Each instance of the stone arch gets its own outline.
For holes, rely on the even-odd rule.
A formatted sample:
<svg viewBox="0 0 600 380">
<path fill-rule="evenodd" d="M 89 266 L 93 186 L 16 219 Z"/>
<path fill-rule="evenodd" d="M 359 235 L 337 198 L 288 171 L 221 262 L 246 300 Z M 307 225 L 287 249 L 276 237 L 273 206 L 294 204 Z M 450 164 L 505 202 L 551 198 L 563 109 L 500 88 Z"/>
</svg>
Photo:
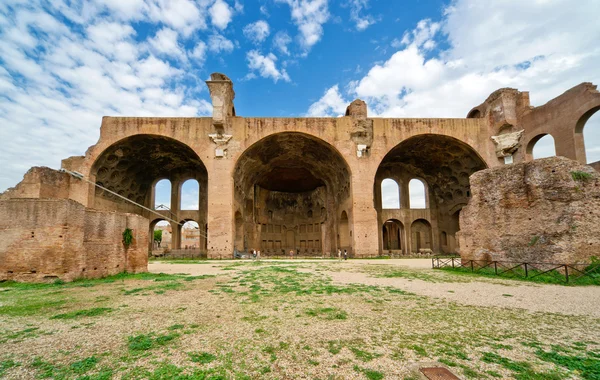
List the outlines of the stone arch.
<svg viewBox="0 0 600 380">
<path fill-rule="evenodd" d="M 468 113 L 467 118 L 482 118 L 483 116 L 480 110 L 476 108 L 474 108 Z"/>
<path fill-rule="evenodd" d="M 156 218 L 149 223 L 149 251 L 154 255 L 156 251 L 161 251 L 167 250 L 172 248 L 173 227 L 172 223 L 162 218 Z M 164 224 L 165 228 L 159 228 L 163 231 L 162 234 L 162 239 L 160 245 L 155 244 L 154 237 L 154 232 L 159 226 Z"/>
<path fill-rule="evenodd" d="M 244 205 L 251 205 L 256 214 L 252 217 L 244 214 L 245 222 L 256 226 L 252 228 L 247 224 L 245 229 L 249 246 L 259 246 L 263 245 L 276 247 L 281 244 L 282 250 L 290 238 L 287 231 L 294 230 L 294 238 L 298 247 L 310 247 L 313 252 L 331 253 L 335 251 L 337 231 L 337 216 L 344 209 L 351 216 L 351 171 L 346 161 L 336 148 L 325 141 L 308 134 L 297 132 L 281 132 L 268 135 L 251 145 L 238 157 L 233 171 L 234 187 L 234 207 L 240 209 Z M 313 218 L 315 210 L 325 211 L 325 215 L 320 216 L 321 226 L 317 226 Z M 268 215 L 264 210 L 273 211 Z M 297 247 L 286 247 L 293 250 Z"/>
<path fill-rule="evenodd" d="M 201 224 L 196 221 L 192 219 L 186 219 L 182 220 L 178 226 L 179 232 L 179 238 L 178 249 L 202 249 L 204 245 L 203 240 L 203 233 L 201 228 Z"/>
<path fill-rule="evenodd" d="M 386 178 L 381 181 L 380 187 L 381 189 L 381 209 L 399 209 L 401 196 L 400 187 L 397 181 L 391 178 Z"/>
<path fill-rule="evenodd" d="M 577 155 L 579 160 L 589 164 L 600 161 L 600 153 L 596 152 L 592 152 L 590 147 L 585 142 L 591 140 L 592 133 L 594 133 L 594 138 L 597 139 L 597 143 L 600 144 L 600 111 L 600 106 L 596 106 L 584 113 L 577 121 L 575 129 L 575 135 L 576 143 L 579 142 L 581 146 L 577 146 L 578 150 Z M 594 131 L 586 127 L 591 118 L 596 124 Z M 600 149 L 597 146 L 596 150 Z"/>
<path fill-rule="evenodd" d="M 424 219 L 416 219 L 411 225 L 411 252 L 416 253 L 420 253 L 424 250 L 433 250 L 432 227 L 430 222 Z"/>
<path fill-rule="evenodd" d="M 448 235 L 448 240 L 451 241 L 453 219 L 449 210 L 468 203 L 470 196 L 470 176 L 477 171 L 487 168 L 487 164 L 473 147 L 465 142 L 450 136 L 438 134 L 420 134 L 401 141 L 384 156 L 377 169 L 374 181 L 374 203 L 378 216 L 378 233 L 383 234 L 383 222 L 392 219 L 398 219 L 405 227 L 405 241 L 403 253 L 408 254 L 413 250 L 411 227 L 414 220 L 421 219 L 426 220 L 430 229 L 428 241 L 433 252 L 441 252 L 439 235 L 443 229 Z M 400 193 L 408 195 L 401 198 L 401 210 L 385 210 L 380 207 L 379 185 L 384 178 L 394 178 L 401 186 Z M 426 209 L 411 209 L 409 203 L 409 182 L 412 178 L 422 181 L 425 188 Z M 380 244 L 380 253 L 385 248 Z M 381 234 L 378 241 L 384 241 Z"/>
<path fill-rule="evenodd" d="M 532 138 L 528 143 L 526 147 L 526 152 L 527 162 L 534 159 L 548 157 L 556 155 L 556 146 L 554 138 L 551 134 L 547 133 L 541 133 Z M 543 144 L 545 140 L 547 145 L 546 145 L 542 154 L 534 152 L 535 147 L 541 140 Z M 554 152 L 550 152 L 551 149 Z M 551 138 L 551 143 L 549 142 Z"/>
<path fill-rule="evenodd" d="M 152 189 L 159 179 L 168 179 L 171 183 L 172 193 L 170 214 L 178 215 L 179 197 L 175 190 L 179 189 L 181 180 L 193 178 L 199 181 L 202 190 L 199 214 L 193 218 L 206 221 L 207 197 L 206 193 L 208 178 L 206 167 L 198 155 L 187 145 L 175 139 L 159 135 L 147 134 L 136 134 L 117 141 L 106 147 L 91 166 L 89 178 L 100 185 L 146 207 L 152 207 L 153 198 Z M 149 217 L 148 212 L 101 189 L 97 188 L 91 190 L 88 203 L 95 208 L 103 210 L 133 212 Z"/>
<path fill-rule="evenodd" d="M 404 225 L 399 220 L 395 219 L 389 219 L 384 222 L 382 228 L 382 235 L 383 241 L 382 246 L 384 252 L 391 252 L 395 251 L 400 252 L 404 249 L 404 241 L 403 237 L 404 233 Z"/>
</svg>

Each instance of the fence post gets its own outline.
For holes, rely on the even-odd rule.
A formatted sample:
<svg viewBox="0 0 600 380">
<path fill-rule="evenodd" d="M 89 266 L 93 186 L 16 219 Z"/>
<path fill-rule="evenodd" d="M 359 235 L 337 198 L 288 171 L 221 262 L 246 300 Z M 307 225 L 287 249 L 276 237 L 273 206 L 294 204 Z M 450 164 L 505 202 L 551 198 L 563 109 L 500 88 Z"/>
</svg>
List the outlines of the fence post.
<svg viewBox="0 0 600 380">
<path fill-rule="evenodd" d="M 566 283 L 569 283 L 569 276 L 568 269 L 568 265 L 565 265 L 565 271 Z"/>
<path fill-rule="evenodd" d="M 474 272 L 474 269 L 473 260 L 470 260 L 471 268 L 472 272 Z"/>
<path fill-rule="evenodd" d="M 527 279 L 528 275 L 528 268 L 527 263 L 524 263 L 525 269 L 525 276 Z"/>
<path fill-rule="evenodd" d="M 497 268 L 497 261 L 494 261 L 495 275 L 499 274 L 498 273 Z"/>
<path fill-rule="evenodd" d="M 455 268 L 454 257 L 452 257 L 451 259 L 452 265 L 453 270 Z"/>
</svg>

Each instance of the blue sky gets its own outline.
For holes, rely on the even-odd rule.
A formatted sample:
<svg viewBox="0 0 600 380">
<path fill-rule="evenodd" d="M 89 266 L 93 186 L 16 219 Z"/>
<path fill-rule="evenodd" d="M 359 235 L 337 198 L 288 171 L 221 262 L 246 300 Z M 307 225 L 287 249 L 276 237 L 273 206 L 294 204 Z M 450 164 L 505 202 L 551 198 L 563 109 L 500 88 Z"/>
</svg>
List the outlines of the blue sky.
<svg viewBox="0 0 600 380">
<path fill-rule="evenodd" d="M 339 116 L 355 97 L 366 100 L 370 115 L 405 117 L 462 117 L 495 90 L 507 86 L 530 92 L 533 105 L 540 105 L 582 81 L 600 82 L 600 45 L 599 0 L 581 0 L 575 8 L 569 0 L 528 1 L 508 0 L 485 2 L 478 0 L 414 1 L 349 0 L 6 0 L 0 2 L 0 137 L 4 143 L 0 153 L 0 191 L 17 184 L 30 166 L 60 167 L 60 159 L 81 154 L 98 140 L 101 118 L 105 115 L 144 116 L 209 116 L 212 110 L 205 82 L 211 72 L 223 72 L 234 81 L 236 112 L 242 116 Z M 600 160 L 600 112 L 590 120 L 584 131 L 589 161 Z M 542 141 L 539 150 L 551 150 Z"/>
</svg>

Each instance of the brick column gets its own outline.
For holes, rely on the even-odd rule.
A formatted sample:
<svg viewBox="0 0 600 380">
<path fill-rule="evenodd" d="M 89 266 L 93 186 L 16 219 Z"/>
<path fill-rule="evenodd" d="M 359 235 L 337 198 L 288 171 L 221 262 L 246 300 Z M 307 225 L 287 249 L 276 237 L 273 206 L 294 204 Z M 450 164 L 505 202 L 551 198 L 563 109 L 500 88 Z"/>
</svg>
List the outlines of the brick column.
<svg viewBox="0 0 600 380">
<path fill-rule="evenodd" d="M 234 163 L 230 158 L 212 159 L 212 167 L 208 168 L 209 173 L 208 188 L 208 211 L 207 215 L 208 225 L 208 256 L 212 258 L 232 258 L 233 253 L 234 237 L 233 193 L 233 179 L 231 175 L 231 167 Z"/>
</svg>

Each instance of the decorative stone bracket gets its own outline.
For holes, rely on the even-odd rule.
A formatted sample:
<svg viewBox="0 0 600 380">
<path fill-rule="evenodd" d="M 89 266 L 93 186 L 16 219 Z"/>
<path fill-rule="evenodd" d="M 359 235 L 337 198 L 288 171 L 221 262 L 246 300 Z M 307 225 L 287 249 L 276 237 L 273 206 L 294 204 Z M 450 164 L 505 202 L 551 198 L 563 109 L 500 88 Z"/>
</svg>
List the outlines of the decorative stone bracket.
<svg viewBox="0 0 600 380">
<path fill-rule="evenodd" d="M 221 134 L 217 133 L 215 134 L 210 134 L 208 135 L 212 142 L 216 144 L 215 153 L 215 158 L 227 158 L 227 151 L 226 147 L 229 141 L 233 136 L 231 135 Z"/>
<path fill-rule="evenodd" d="M 521 130 L 516 132 L 498 135 L 499 136 L 492 136 L 491 139 L 495 143 L 496 147 L 496 154 L 498 158 L 508 157 L 512 155 L 520 146 L 520 140 L 525 130 Z"/>
</svg>

